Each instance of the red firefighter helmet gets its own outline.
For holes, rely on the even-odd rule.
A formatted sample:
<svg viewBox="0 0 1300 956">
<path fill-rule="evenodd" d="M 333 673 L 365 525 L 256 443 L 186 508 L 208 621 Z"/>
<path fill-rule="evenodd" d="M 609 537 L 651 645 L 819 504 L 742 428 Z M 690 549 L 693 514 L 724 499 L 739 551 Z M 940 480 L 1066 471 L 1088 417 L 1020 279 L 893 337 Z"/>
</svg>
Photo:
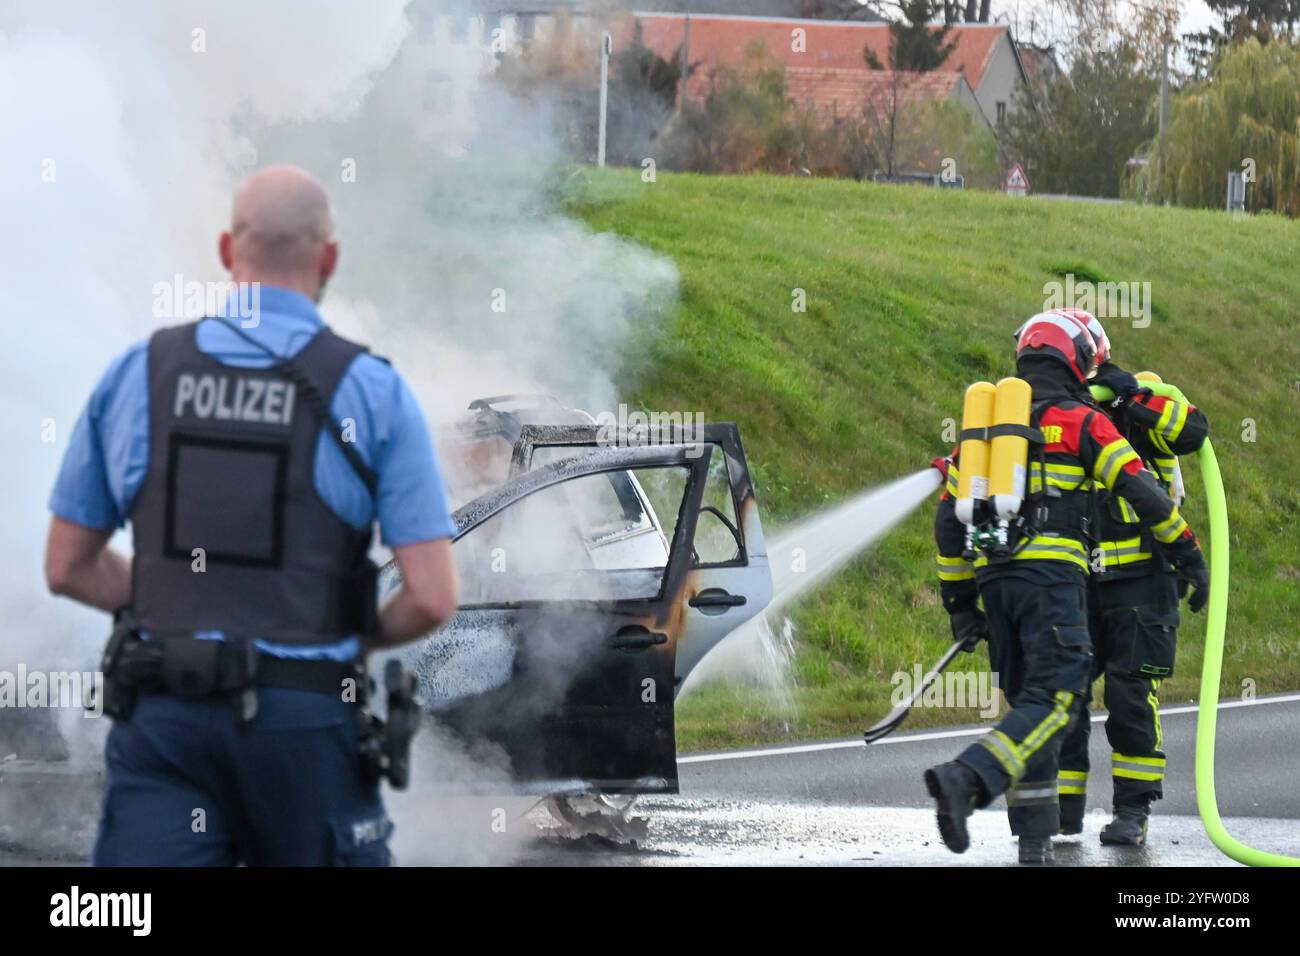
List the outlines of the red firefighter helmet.
<svg viewBox="0 0 1300 956">
<path fill-rule="evenodd" d="M 1096 371 L 1098 348 L 1086 324 L 1076 317 L 1058 312 L 1036 314 L 1019 329 L 1017 337 L 1017 359 L 1030 354 L 1043 354 L 1056 359 L 1067 365 L 1082 384 Z"/>
<path fill-rule="evenodd" d="M 1111 348 L 1107 335 L 1102 325 L 1096 316 L 1085 310 L 1071 308 L 1052 310 L 1053 314 L 1067 315 L 1084 325 L 1088 330 L 1094 341 L 1097 351 L 1096 365 L 1100 366 L 1109 360 Z"/>
</svg>

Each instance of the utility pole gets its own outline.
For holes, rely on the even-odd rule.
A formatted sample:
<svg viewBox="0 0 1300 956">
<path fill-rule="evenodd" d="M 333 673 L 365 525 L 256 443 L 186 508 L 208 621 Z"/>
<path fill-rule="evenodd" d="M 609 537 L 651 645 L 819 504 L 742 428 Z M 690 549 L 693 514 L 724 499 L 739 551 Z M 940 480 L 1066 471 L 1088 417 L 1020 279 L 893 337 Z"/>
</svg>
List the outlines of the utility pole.
<svg viewBox="0 0 1300 956">
<path fill-rule="evenodd" d="M 608 76 L 609 60 L 612 50 L 612 38 L 610 32 L 603 32 L 601 44 L 601 79 L 600 86 L 598 154 L 598 167 L 604 167 L 606 162 L 608 87 Z"/>
<path fill-rule="evenodd" d="M 691 16 L 688 12 L 684 18 L 684 28 L 682 50 L 681 73 L 679 78 L 676 108 L 676 113 L 680 114 L 686 100 L 687 92 L 687 86 L 689 78 Z"/>
<path fill-rule="evenodd" d="M 1163 41 L 1163 67 L 1161 76 L 1159 110 L 1159 117 L 1158 138 L 1159 148 L 1163 154 L 1165 134 L 1167 124 L 1169 75 L 1170 65 L 1169 61 L 1171 44 L 1171 40 L 1167 32 Z"/>
<path fill-rule="evenodd" d="M 1155 161 L 1157 165 L 1156 172 L 1156 181 L 1160 183 L 1163 191 L 1163 184 L 1165 160 L 1165 140 L 1168 117 L 1168 99 L 1171 39 L 1171 35 L 1167 27 L 1163 40 L 1163 62 L 1161 75 L 1159 99 L 1157 147 Z M 1148 177 L 1148 191 L 1151 185 Z"/>
</svg>

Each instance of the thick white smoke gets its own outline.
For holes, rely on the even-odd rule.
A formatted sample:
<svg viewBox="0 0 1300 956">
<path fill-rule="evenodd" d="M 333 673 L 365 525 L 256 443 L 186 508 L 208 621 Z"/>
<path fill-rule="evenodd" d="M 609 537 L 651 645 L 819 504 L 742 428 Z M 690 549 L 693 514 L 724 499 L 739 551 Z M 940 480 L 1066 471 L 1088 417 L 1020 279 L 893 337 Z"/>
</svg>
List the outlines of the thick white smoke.
<svg viewBox="0 0 1300 956">
<path fill-rule="evenodd" d="M 9 332 L 0 355 L 0 437 L 6 462 L 0 517 L 6 540 L 0 598 L 6 625 L 0 668 L 90 667 L 106 634 L 106 618 L 47 596 L 40 571 L 48 494 L 76 416 L 112 356 L 157 327 L 185 318 L 155 316 L 156 286 L 173 280 L 224 281 L 215 250 L 234 186 L 256 166 L 293 161 L 320 176 L 334 198 L 342 255 L 339 273 L 322 304 L 326 320 L 389 357 L 415 387 L 433 421 L 446 421 L 474 397 L 500 392 L 547 390 L 595 411 L 616 406 L 612 383 L 632 324 L 650 316 L 677 288 L 672 264 L 611 236 L 595 234 L 556 210 L 557 160 L 545 115 L 509 99 L 486 79 L 493 60 L 482 29 L 449 30 L 456 3 L 379 0 L 360 2 L 206 0 L 118 4 L 0 0 L 0 288 L 4 289 Z M 71 718 L 68 731 L 99 722 Z"/>
<path fill-rule="evenodd" d="M 478 394 L 543 387 L 597 411 L 612 404 L 611 372 L 618 366 L 630 324 L 674 292 L 672 265 L 611 236 L 594 234 L 555 210 L 556 159 L 545 118 L 484 82 L 492 54 L 469 38 L 452 44 L 426 2 L 412 24 L 399 0 L 356 3 L 155 2 L 111 8 L 91 2 L 48 5 L 0 0 L 0 113 L 5 121 L 0 196 L 6 227 L 0 240 L 0 267 L 10 320 L 0 388 L 8 469 L 3 503 L 8 559 L 0 595 L 15 641 L 27 633 L 52 650 L 73 631 L 100 630 L 103 620 L 46 597 L 39 574 L 46 498 L 75 418 L 110 358 L 169 319 L 154 316 L 155 286 L 179 273 L 187 280 L 224 280 L 214 249 L 234 185 L 256 165 L 296 161 L 321 176 L 334 198 L 343 250 L 340 272 L 322 305 L 327 318 L 344 332 L 361 335 L 413 382 L 432 416 L 443 422 Z"/>
<path fill-rule="evenodd" d="M 0 266 L 9 320 L 8 343 L 0 355 L 0 391 L 6 408 L 0 426 L 8 467 L 2 505 L 7 544 L 0 600 L 9 626 L 5 657 L 20 656 L 31 666 L 84 665 L 104 631 L 104 618 L 45 595 L 40 561 L 49 489 L 77 414 L 111 358 L 164 322 L 153 315 L 154 287 L 179 273 L 195 280 L 221 279 L 214 243 L 228 210 L 231 186 L 242 172 L 236 161 L 248 151 L 237 126 L 355 112 L 369 76 L 392 58 L 406 30 L 399 2 L 369 4 L 367 16 L 350 30 L 309 22 L 289 5 L 136 4 L 132 11 L 89 2 L 52 5 L 8 2 L 0 6 L 0 114 L 4 124 L 0 200 L 5 226 L 0 242 Z M 291 40 L 296 36 L 303 45 L 295 56 Z"/>
</svg>

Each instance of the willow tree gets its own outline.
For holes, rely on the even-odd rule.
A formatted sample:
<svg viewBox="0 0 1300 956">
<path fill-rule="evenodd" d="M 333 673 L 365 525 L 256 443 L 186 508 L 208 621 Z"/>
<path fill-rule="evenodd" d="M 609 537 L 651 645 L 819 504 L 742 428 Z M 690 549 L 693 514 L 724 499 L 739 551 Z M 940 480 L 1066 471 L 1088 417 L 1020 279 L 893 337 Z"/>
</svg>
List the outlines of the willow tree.
<svg viewBox="0 0 1300 956">
<path fill-rule="evenodd" d="M 1278 40 L 1263 46 L 1253 38 L 1222 51 L 1207 80 L 1192 86 L 1174 100 L 1163 147 L 1154 151 L 1137 187 L 1152 201 L 1182 205 L 1223 208 L 1226 202 L 1227 172 L 1235 171 L 1247 174 L 1247 205 L 1251 211 L 1269 210 L 1300 218 L 1300 47 Z"/>
</svg>

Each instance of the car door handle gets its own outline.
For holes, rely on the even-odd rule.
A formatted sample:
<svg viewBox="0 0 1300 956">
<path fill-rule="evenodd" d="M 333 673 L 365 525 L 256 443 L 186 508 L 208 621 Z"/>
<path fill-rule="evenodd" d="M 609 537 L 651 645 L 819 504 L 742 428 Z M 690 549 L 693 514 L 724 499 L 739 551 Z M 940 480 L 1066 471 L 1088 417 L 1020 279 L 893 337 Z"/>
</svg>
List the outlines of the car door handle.
<svg viewBox="0 0 1300 956">
<path fill-rule="evenodd" d="M 744 606 L 747 602 L 747 598 L 742 595 L 733 595 L 721 588 L 708 588 L 701 591 L 689 600 L 689 606 L 698 609 L 703 613 L 709 615 L 719 615 L 734 607 Z"/>
<path fill-rule="evenodd" d="M 640 625 L 630 625 L 620 629 L 606 641 L 606 646 L 613 649 L 628 650 L 640 650 L 667 643 L 668 638 L 666 634 L 658 632 L 653 632 Z"/>
</svg>

